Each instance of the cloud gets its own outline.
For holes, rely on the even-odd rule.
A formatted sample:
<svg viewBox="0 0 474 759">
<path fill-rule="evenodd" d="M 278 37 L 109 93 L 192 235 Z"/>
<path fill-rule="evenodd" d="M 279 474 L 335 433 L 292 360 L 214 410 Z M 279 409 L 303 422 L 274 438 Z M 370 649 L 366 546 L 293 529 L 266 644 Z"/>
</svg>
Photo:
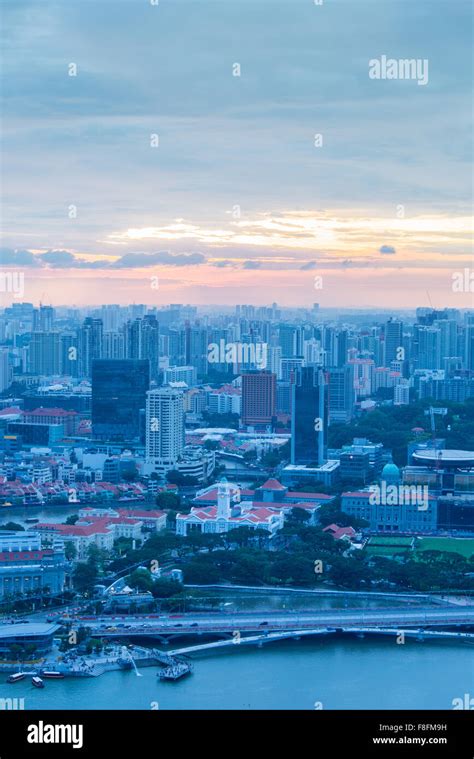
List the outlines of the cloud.
<svg viewBox="0 0 474 759">
<path fill-rule="evenodd" d="M 162 251 L 154 253 L 139 252 L 135 253 L 127 253 L 112 264 L 110 268 L 136 268 L 156 265 L 158 264 L 176 266 L 181 266 L 198 265 L 206 263 L 207 260 L 203 253 L 182 253 L 174 254 L 167 251 Z"/>
<path fill-rule="evenodd" d="M 212 264 L 214 267 L 221 268 L 230 267 L 235 266 L 233 262 L 229 260 L 219 260 L 221 261 L 217 261 Z"/>
<path fill-rule="evenodd" d="M 254 269 L 257 269 L 261 267 L 261 263 L 257 261 L 248 260 L 243 263 L 242 269 L 246 269 L 250 270 Z"/>
<path fill-rule="evenodd" d="M 41 266 L 41 264 L 34 255 L 34 254 L 27 250 L 17 250 L 9 248 L 0 248 L 0 265 L 5 266 L 28 266 L 26 267 L 35 266 Z"/>
<path fill-rule="evenodd" d="M 392 246 L 386 245 L 382 245 L 379 250 L 379 253 L 384 254 L 394 254 L 396 253 L 396 249 Z"/>
<path fill-rule="evenodd" d="M 304 263 L 300 268 L 300 270 L 311 270 L 315 268 L 316 268 L 317 264 L 315 261 L 311 261 Z"/>
<path fill-rule="evenodd" d="M 50 250 L 43 254 L 40 254 L 37 258 L 41 261 L 55 268 L 70 268 L 75 266 L 80 262 L 71 252 L 63 250 Z"/>
</svg>

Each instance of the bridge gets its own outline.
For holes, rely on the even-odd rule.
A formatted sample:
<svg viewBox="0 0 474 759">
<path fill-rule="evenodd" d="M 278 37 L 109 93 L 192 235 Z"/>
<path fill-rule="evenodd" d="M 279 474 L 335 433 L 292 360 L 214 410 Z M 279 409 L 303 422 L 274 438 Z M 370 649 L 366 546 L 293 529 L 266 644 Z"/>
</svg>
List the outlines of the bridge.
<svg viewBox="0 0 474 759">
<path fill-rule="evenodd" d="M 265 643 L 287 639 L 298 639 L 302 637 L 334 634 L 337 630 L 328 628 L 327 629 L 297 630 L 291 632 L 267 633 L 242 637 L 240 636 L 218 641 L 190 646 L 172 650 L 165 652 L 170 657 L 184 655 L 236 645 L 255 644 L 260 647 Z M 342 632 L 356 634 L 362 637 L 366 634 L 385 635 L 396 637 L 402 635 L 406 638 L 412 637 L 420 641 L 427 639 L 442 639 L 457 640 L 474 643 L 474 633 L 468 633 L 437 631 L 428 631 L 423 629 L 347 628 Z"/>
<path fill-rule="evenodd" d="M 319 631 L 334 627 L 337 632 L 355 628 L 365 630 L 405 628 L 429 628 L 474 627 L 474 607 L 432 607 L 420 606 L 407 608 L 363 609 L 329 609 L 313 611 L 299 611 L 186 613 L 181 615 L 139 615 L 118 617 L 62 617 L 63 623 L 73 627 L 82 626 L 91 628 L 93 634 L 109 638 L 158 638 L 165 639 L 170 636 L 176 636 L 233 634 L 272 633 L 311 631 Z"/>
</svg>

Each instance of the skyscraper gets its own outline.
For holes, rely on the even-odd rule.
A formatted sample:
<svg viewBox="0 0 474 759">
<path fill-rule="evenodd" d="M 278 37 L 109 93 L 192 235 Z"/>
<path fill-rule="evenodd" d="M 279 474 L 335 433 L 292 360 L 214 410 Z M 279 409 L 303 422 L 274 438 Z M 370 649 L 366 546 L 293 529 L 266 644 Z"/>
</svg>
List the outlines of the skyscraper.
<svg viewBox="0 0 474 759">
<path fill-rule="evenodd" d="M 427 327 L 418 325 L 414 325 L 414 356 L 416 360 L 416 365 L 418 369 L 425 369 L 436 370 L 442 368 L 441 345 L 441 331 L 434 327 Z"/>
<path fill-rule="evenodd" d="M 145 410 L 146 400 L 146 394 L 149 388 L 149 360 L 123 359 L 119 360 L 109 359 L 93 359 L 92 364 L 92 423 L 93 435 L 97 438 L 104 440 L 118 440 L 129 441 L 138 439 L 140 435 L 140 410 Z"/>
<path fill-rule="evenodd" d="M 148 359 L 150 363 L 150 376 L 152 380 L 156 380 L 159 372 L 159 324 L 154 314 L 147 314 L 142 318 L 138 318 L 133 321 L 126 324 L 124 329 L 125 333 L 125 349 L 127 358 L 142 359 Z"/>
<path fill-rule="evenodd" d="M 474 372 L 474 314 L 468 314 L 466 317 L 467 321 L 465 329 L 465 337 L 464 354 L 465 368 L 470 372 Z"/>
<path fill-rule="evenodd" d="M 103 354 L 103 324 L 101 319 L 96 319 L 91 317 L 87 317 L 78 332 L 78 358 L 79 368 L 78 373 L 80 377 L 90 377 L 92 369 L 92 360 L 102 358 Z"/>
<path fill-rule="evenodd" d="M 39 309 L 33 309 L 33 320 L 32 327 L 33 331 L 47 332 L 52 331 L 55 317 L 55 309 L 51 306 L 44 306 L 40 304 Z"/>
<path fill-rule="evenodd" d="M 12 368 L 9 361 L 9 352 L 7 348 L 2 348 L 0 351 L 0 393 L 7 389 L 10 385 L 12 380 Z"/>
<path fill-rule="evenodd" d="M 401 360 L 403 357 L 399 350 L 403 345 L 403 322 L 396 320 L 390 319 L 385 325 L 385 366 L 389 366 L 392 360 Z"/>
<path fill-rule="evenodd" d="M 355 403 L 354 376 L 354 369 L 353 365 L 347 364 L 342 367 L 329 368 L 329 418 L 330 422 L 348 423 L 351 420 Z"/>
<path fill-rule="evenodd" d="M 174 468 L 185 446 L 184 405 L 182 392 L 167 387 L 148 391 L 146 402 L 146 462 L 148 469 L 164 473 Z"/>
<path fill-rule="evenodd" d="M 328 392 L 327 377 L 321 368 L 312 367 L 301 367 L 296 373 L 295 381 L 292 386 L 291 454 L 291 463 L 297 465 L 322 464 L 326 459 L 328 415 Z"/>
<path fill-rule="evenodd" d="M 185 364 L 195 366 L 199 377 L 207 374 L 208 368 L 207 356 L 208 354 L 208 331 L 205 327 L 201 327 L 198 321 L 193 327 L 187 322 L 185 326 Z"/>
<path fill-rule="evenodd" d="M 58 375 L 61 371 L 61 336 L 60 332 L 43 332 L 38 331 L 32 332 L 29 346 L 28 361 L 28 371 L 37 375 Z"/>
<path fill-rule="evenodd" d="M 244 425 L 257 426 L 270 426 L 275 413 L 276 397 L 276 377 L 274 373 L 267 371 L 252 371 L 242 374 L 242 422 Z"/>
</svg>

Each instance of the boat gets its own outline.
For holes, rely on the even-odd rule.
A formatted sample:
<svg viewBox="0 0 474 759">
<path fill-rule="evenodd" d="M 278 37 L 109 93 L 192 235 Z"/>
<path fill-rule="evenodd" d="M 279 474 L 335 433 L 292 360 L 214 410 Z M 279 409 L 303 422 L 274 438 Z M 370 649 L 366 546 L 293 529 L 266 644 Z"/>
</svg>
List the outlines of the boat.
<svg viewBox="0 0 474 759">
<path fill-rule="evenodd" d="M 37 676 L 33 676 L 31 681 L 33 685 L 34 686 L 38 688 L 44 688 L 44 684 L 43 680 L 39 677 Z"/>
<path fill-rule="evenodd" d="M 9 675 L 7 679 L 7 683 L 15 683 L 25 679 L 26 675 L 25 673 L 19 672 Z"/>
<path fill-rule="evenodd" d="M 30 523 L 35 523 L 39 522 L 39 520 L 38 518 L 30 517 L 25 519 L 25 522 Z"/>
<path fill-rule="evenodd" d="M 175 681 L 187 675 L 192 673 L 192 667 L 190 664 L 181 662 L 176 662 L 171 665 L 159 671 L 157 675 L 161 680 L 170 681 Z"/>
<path fill-rule="evenodd" d="M 41 673 L 41 677 L 47 679 L 62 679 L 65 677 L 64 673 L 60 672 L 61 671 L 46 670 L 42 670 Z"/>
</svg>

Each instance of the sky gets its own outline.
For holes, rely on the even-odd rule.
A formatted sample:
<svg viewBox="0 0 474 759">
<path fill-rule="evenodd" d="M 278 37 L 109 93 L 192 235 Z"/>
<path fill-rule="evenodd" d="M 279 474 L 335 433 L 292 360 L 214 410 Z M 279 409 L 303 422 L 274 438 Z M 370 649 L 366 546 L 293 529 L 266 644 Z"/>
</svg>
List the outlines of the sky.
<svg viewBox="0 0 474 759">
<path fill-rule="evenodd" d="M 76 306 L 118 303 L 268 304 L 362 308 L 473 307 L 472 208 L 472 5 L 464 0 L 322 0 L 219 0 L 0 0 L 2 28 L 1 271 L 24 273 L 24 301 Z M 393 78 L 371 78 L 369 62 L 383 58 L 395 60 L 413 59 L 426 67 L 426 77 L 403 78 L 403 70 L 392 67 Z M 0 296 L 6 303 L 19 299 L 4 286 Z"/>
</svg>

